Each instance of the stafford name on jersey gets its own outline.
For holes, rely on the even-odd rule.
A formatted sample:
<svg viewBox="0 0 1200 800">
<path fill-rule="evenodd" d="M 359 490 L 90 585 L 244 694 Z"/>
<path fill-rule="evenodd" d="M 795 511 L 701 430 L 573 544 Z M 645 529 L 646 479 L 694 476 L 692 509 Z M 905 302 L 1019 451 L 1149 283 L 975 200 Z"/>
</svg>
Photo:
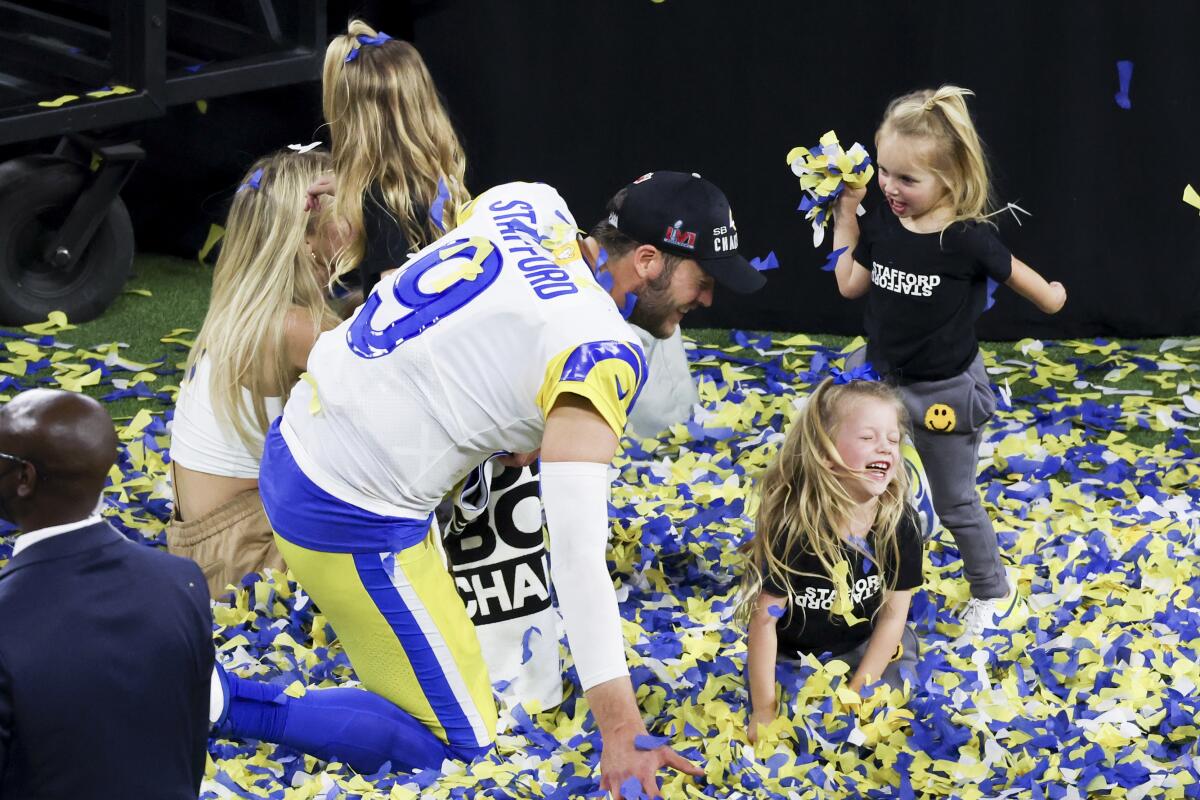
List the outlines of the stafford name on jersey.
<svg viewBox="0 0 1200 800">
<path fill-rule="evenodd" d="M 522 200 L 496 201 L 488 207 L 504 241 L 510 243 L 509 252 L 515 254 L 526 253 L 516 265 L 530 285 L 537 297 L 544 300 L 575 293 L 579 291 L 567 272 L 548 258 L 546 250 L 541 246 L 541 238 L 538 233 L 538 221 L 533 205 Z"/>
</svg>

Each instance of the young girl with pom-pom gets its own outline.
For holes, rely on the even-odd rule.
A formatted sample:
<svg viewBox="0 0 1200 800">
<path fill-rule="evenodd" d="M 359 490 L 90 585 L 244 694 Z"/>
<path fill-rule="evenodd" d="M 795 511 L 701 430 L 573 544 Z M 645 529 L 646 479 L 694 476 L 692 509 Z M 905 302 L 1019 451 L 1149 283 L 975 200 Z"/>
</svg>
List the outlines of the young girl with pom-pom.
<svg viewBox="0 0 1200 800">
<path fill-rule="evenodd" d="M 907 620 L 912 592 L 922 584 L 923 545 L 909 500 L 908 477 L 900 450 L 908 415 L 893 389 L 879 382 L 855 380 L 839 384 L 828 378 L 820 385 L 795 418 L 781 448 L 762 479 L 754 536 L 747 544 L 739 617 L 748 625 L 748 681 L 751 706 L 749 737 L 755 742 L 759 726 L 768 726 L 777 716 L 775 670 L 778 657 L 814 656 L 844 660 L 854 669 L 849 685 L 856 692 L 879 680 L 899 688 L 915 667 L 919 641 Z"/>
<path fill-rule="evenodd" d="M 834 268 L 840 293 L 849 299 L 867 295 L 865 322 L 869 345 L 848 360 L 848 368 L 865 356 L 879 374 L 897 385 L 914 425 L 914 442 L 928 474 L 934 508 L 959 549 L 972 597 L 963 615 L 964 637 L 973 638 L 992 628 L 1013 628 L 1023 620 L 1017 589 L 1001 562 L 997 538 L 976 488 L 978 450 L 985 424 L 995 411 L 995 401 L 975 336 L 974 323 L 987 306 L 988 282 L 1004 283 L 1047 314 L 1057 313 L 1067 300 L 1061 283 L 1049 282 L 1009 252 L 988 220 L 993 205 L 987 160 L 964 98 L 972 93 L 955 85 L 905 94 L 890 103 L 876 136 L 878 181 L 886 202 L 858 221 L 855 212 L 867 189 L 844 189 L 835 206 L 834 249 L 844 248 Z"/>
</svg>

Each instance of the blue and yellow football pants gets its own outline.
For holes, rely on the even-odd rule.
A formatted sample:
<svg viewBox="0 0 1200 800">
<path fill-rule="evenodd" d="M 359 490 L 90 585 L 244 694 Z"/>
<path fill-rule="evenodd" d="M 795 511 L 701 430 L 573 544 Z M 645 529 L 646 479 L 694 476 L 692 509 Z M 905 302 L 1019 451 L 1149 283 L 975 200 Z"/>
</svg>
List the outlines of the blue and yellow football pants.
<svg viewBox="0 0 1200 800">
<path fill-rule="evenodd" d="M 472 623 L 435 544 L 429 520 L 379 516 L 330 495 L 310 480 L 297 465 L 275 423 L 265 443 L 259 486 L 277 544 L 291 572 L 330 623 L 364 688 L 315 689 L 293 699 L 276 687 L 227 675 L 228 710 L 216 728 L 221 734 L 278 742 L 326 759 L 341 758 L 360 770 L 373 771 L 389 760 L 395 768 L 413 769 L 439 766 L 443 758 L 471 758 L 492 745 L 497 715 L 488 674 Z"/>
</svg>

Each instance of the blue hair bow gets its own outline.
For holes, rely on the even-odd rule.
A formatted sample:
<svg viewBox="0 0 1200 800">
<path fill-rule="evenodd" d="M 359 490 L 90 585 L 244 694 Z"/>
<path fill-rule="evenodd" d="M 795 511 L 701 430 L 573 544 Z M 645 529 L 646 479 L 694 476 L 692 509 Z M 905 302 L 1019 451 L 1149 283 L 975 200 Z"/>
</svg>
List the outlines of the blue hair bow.
<svg viewBox="0 0 1200 800">
<path fill-rule="evenodd" d="M 381 31 L 373 37 L 362 34 L 356 36 L 359 46 L 352 49 L 345 58 L 345 62 L 348 63 L 354 60 L 358 57 L 361 47 L 365 45 L 374 46 L 380 46 L 393 38 Z"/>
<path fill-rule="evenodd" d="M 247 181 L 239 186 L 235 193 L 239 193 L 246 189 L 259 189 L 264 172 L 264 168 L 259 168 L 253 173 Z"/>
<path fill-rule="evenodd" d="M 830 373 L 833 378 L 834 384 L 845 384 L 855 380 L 876 381 L 881 380 L 880 376 L 875 372 L 871 364 L 865 363 L 848 370 L 842 370 L 835 366 L 829 365 Z"/>
</svg>

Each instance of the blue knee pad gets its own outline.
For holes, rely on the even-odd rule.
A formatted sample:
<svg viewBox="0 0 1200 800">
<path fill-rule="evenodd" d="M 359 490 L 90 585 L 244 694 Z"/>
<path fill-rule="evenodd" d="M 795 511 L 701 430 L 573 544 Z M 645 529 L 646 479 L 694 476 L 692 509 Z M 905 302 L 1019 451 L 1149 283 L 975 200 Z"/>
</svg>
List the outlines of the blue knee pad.
<svg viewBox="0 0 1200 800">
<path fill-rule="evenodd" d="M 225 673 L 222 680 L 226 687 L 227 709 L 213 729 L 220 735 L 243 739 L 252 738 L 284 745 L 326 761 L 340 761 L 363 773 L 374 773 L 390 762 L 392 770 L 405 771 L 439 767 L 444 759 L 470 760 L 488 751 L 490 747 L 456 747 L 443 742 L 418 720 L 388 700 L 364 689 L 353 687 L 308 690 L 302 697 L 294 698 L 284 694 L 279 687 Z"/>
</svg>

